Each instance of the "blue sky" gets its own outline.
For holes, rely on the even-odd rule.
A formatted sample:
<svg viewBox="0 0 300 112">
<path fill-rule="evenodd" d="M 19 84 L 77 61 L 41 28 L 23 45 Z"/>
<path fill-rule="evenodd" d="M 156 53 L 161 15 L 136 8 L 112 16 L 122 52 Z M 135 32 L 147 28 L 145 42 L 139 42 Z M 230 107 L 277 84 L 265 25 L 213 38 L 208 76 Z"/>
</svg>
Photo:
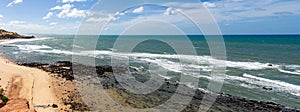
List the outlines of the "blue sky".
<svg viewBox="0 0 300 112">
<path fill-rule="evenodd" d="M 34 33 L 49 34 L 75 34 L 82 23 L 87 24 L 86 29 L 86 34 L 97 34 L 99 29 L 95 28 L 105 22 L 112 21 L 105 30 L 108 34 L 113 34 L 117 32 L 121 32 L 135 21 L 139 21 L 144 17 L 157 19 L 164 18 L 164 20 L 177 25 L 182 28 L 185 33 L 192 34 L 198 33 L 193 25 L 185 19 L 179 14 L 176 12 L 192 12 L 199 8 L 199 5 L 194 4 L 200 4 L 207 8 L 215 19 L 223 34 L 300 34 L 300 8 L 300 0 L 205 0 L 195 3 L 195 0 L 187 0 L 183 2 L 180 0 L 167 0 L 163 3 L 156 6 L 131 6 L 125 9 L 119 10 L 119 6 L 123 6 L 130 3 L 126 0 L 122 0 L 118 3 L 100 1 L 100 5 L 95 5 L 99 0 L 0 0 L 0 27 L 11 31 L 15 31 L 24 34 Z M 176 8 L 166 7 L 169 6 L 176 6 Z M 164 26 L 156 26 L 160 28 Z"/>
</svg>

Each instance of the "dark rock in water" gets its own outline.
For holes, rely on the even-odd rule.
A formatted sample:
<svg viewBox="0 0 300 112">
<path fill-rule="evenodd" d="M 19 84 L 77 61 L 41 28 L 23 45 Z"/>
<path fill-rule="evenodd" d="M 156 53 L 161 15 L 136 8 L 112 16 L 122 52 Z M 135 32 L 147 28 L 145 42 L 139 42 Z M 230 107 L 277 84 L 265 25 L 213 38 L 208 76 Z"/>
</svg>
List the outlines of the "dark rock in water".
<svg viewBox="0 0 300 112">
<path fill-rule="evenodd" d="M 4 45 L 2 46 L 5 47 L 14 47 L 16 46 Z"/>
<path fill-rule="evenodd" d="M 17 63 L 20 65 L 25 66 L 38 68 L 50 73 L 57 74 L 61 77 L 66 79 L 67 80 L 73 81 L 75 79 L 73 75 L 72 64 L 71 62 L 65 61 L 60 61 L 54 64 L 50 64 L 36 63 Z"/>
<path fill-rule="evenodd" d="M 55 63 L 56 66 L 65 67 L 71 67 L 72 65 L 73 64 L 69 61 L 59 61 Z"/>
<path fill-rule="evenodd" d="M 273 88 L 271 87 L 264 86 L 263 89 L 266 90 L 273 90 Z"/>
<path fill-rule="evenodd" d="M 272 67 L 273 65 L 272 64 L 268 64 L 268 66 Z"/>
<path fill-rule="evenodd" d="M 33 36 L 23 36 L 20 38 L 29 39 L 36 38 Z"/>
</svg>

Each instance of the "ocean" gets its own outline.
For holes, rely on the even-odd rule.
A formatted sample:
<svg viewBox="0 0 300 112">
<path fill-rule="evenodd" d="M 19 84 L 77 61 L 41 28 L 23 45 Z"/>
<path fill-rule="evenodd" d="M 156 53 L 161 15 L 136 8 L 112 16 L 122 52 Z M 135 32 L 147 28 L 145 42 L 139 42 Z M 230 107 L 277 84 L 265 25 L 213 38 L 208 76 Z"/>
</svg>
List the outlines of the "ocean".
<svg viewBox="0 0 300 112">
<path fill-rule="evenodd" d="M 223 86 L 221 92 L 249 99 L 274 102 L 291 107 L 300 108 L 300 35 L 225 35 L 224 40 L 226 47 L 227 58 L 226 63 L 226 74 L 224 78 Z M 182 75 L 188 75 L 192 78 L 199 78 L 199 88 L 206 88 L 208 82 L 211 78 L 210 74 L 212 69 L 212 66 L 209 61 L 214 59 L 210 55 L 210 51 L 206 39 L 202 36 L 192 35 L 188 37 L 191 41 L 198 55 L 180 55 L 176 56 L 175 50 L 170 46 L 163 42 L 156 40 L 147 40 L 137 45 L 132 51 L 132 53 L 123 53 L 113 48 L 114 43 L 118 36 L 102 36 L 98 39 L 98 43 L 94 51 L 73 52 L 73 48 L 81 48 L 84 46 L 73 45 L 74 39 L 74 35 L 37 35 L 37 38 L 25 40 L 12 40 L 4 42 L 0 44 L 0 52 L 6 57 L 15 62 L 29 62 L 52 63 L 59 61 L 72 61 L 72 55 L 95 58 L 96 65 L 111 65 L 111 56 L 121 56 L 130 57 L 130 67 L 146 72 L 147 70 L 147 64 L 152 63 L 156 66 L 168 70 L 167 75 L 156 74 L 162 77 L 176 80 Z M 95 35 L 82 35 L 83 40 L 94 39 L 100 37 Z M 176 41 L 182 41 L 174 36 L 155 36 Z M 150 36 L 128 36 L 128 41 L 133 38 L 145 38 Z M 200 63 L 190 63 L 190 61 L 197 61 Z M 180 62 L 177 58 L 187 61 Z M 273 90 L 266 90 L 266 88 L 271 89 Z"/>
</svg>

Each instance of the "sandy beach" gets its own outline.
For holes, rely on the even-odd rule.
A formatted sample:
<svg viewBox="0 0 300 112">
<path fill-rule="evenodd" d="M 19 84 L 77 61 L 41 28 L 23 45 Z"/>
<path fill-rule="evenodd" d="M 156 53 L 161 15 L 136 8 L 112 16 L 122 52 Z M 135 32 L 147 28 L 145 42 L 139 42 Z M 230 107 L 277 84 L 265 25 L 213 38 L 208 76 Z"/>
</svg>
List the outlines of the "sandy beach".
<svg viewBox="0 0 300 112">
<path fill-rule="evenodd" d="M 49 73 L 43 71 L 35 68 L 31 68 L 22 66 L 20 66 L 6 59 L 2 56 L 0 56 L 0 79 L 1 77 L 0 84 L 1 86 L 4 90 L 4 95 L 8 97 L 11 100 L 20 98 L 28 100 L 29 108 L 36 111 L 41 112 L 55 111 L 58 109 L 51 106 L 54 104 L 59 106 L 59 102 L 58 102 L 54 92 L 52 84 L 52 80 L 49 74 Z M 0 110 L 1 111 L 2 107 Z"/>
</svg>

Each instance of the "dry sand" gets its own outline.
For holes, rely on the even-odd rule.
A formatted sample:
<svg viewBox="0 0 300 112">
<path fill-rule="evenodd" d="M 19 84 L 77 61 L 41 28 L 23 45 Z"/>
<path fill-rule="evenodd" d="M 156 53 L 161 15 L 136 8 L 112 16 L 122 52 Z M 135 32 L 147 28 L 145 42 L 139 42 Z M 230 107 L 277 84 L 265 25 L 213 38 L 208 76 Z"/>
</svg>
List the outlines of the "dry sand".
<svg viewBox="0 0 300 112">
<path fill-rule="evenodd" d="M 30 109 L 34 109 L 39 112 L 47 112 L 56 111 L 60 108 L 51 108 L 53 107 L 48 105 L 56 104 L 60 107 L 59 100 L 58 102 L 53 89 L 52 82 L 50 75 L 48 73 L 38 69 L 21 66 L 18 65 L 8 60 L 1 56 L 0 57 L 0 79 L 1 77 L 0 83 L 1 87 L 5 90 L 4 94 L 10 99 L 17 98 L 23 98 L 28 100 L 29 102 Z"/>
</svg>

